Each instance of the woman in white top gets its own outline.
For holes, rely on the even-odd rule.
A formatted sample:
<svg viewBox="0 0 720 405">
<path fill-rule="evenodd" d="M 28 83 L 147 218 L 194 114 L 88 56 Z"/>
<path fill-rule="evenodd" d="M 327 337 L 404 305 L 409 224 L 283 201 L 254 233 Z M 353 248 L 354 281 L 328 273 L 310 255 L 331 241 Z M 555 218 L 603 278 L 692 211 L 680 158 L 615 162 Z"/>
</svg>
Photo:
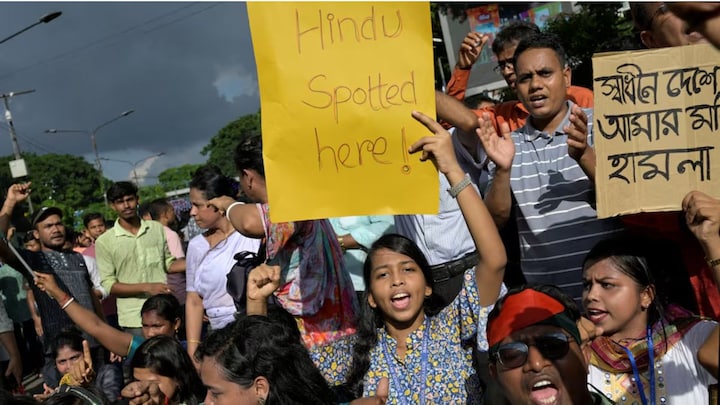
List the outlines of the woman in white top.
<svg viewBox="0 0 720 405">
<path fill-rule="evenodd" d="M 699 318 L 679 306 L 667 303 L 665 292 L 667 274 L 675 269 L 668 268 L 667 261 L 658 257 L 657 245 L 650 240 L 624 235 L 601 242 L 593 248 L 585 259 L 583 274 L 584 283 L 583 304 L 586 315 L 596 326 L 602 328 L 604 334 L 591 343 L 589 382 L 595 387 L 619 405 L 626 404 L 653 405 L 658 404 L 709 404 L 708 386 L 716 383 L 718 368 L 719 327 L 716 322 Z"/>
<path fill-rule="evenodd" d="M 204 233 L 196 236 L 189 242 L 186 258 L 187 267 L 186 330 L 188 352 L 192 358 L 201 338 L 203 313 L 206 313 L 212 329 L 220 329 L 234 320 L 235 308 L 233 300 L 226 290 L 226 276 L 235 262 L 234 254 L 244 251 L 257 252 L 260 244 L 260 239 L 250 239 L 237 232 L 222 212 L 207 204 L 208 200 L 221 196 L 229 196 L 233 197 L 237 195 L 237 182 L 223 175 L 218 167 L 213 165 L 206 165 L 197 170 L 190 184 L 190 199 L 192 206 L 190 214 L 201 228 L 208 229 Z"/>
</svg>

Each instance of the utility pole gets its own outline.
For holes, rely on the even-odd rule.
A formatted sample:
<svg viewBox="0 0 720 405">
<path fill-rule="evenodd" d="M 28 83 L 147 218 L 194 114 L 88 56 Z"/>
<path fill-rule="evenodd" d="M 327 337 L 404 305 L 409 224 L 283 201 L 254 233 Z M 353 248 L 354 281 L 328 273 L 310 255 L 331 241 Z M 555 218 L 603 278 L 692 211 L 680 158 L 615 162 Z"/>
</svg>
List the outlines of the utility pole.
<svg viewBox="0 0 720 405">
<path fill-rule="evenodd" d="M 15 160 L 10 162 L 10 167 L 13 178 L 24 177 L 29 175 L 25 162 L 22 158 L 13 122 L 12 115 L 9 105 L 9 99 L 15 96 L 27 94 L 35 92 L 35 89 L 5 93 L 0 95 L 3 101 L 5 112 L 5 118 L 8 124 L 13 150 Z M 34 212 L 31 199 L 28 198 L 29 210 L 31 214 Z"/>
</svg>

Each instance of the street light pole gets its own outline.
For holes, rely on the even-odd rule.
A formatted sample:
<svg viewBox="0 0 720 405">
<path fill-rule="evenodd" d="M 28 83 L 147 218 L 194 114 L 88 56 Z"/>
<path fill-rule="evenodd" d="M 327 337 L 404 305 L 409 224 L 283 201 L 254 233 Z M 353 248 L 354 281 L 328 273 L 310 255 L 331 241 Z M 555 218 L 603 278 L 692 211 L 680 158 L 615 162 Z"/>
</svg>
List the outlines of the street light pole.
<svg viewBox="0 0 720 405">
<path fill-rule="evenodd" d="M 106 205 L 108 204 L 106 193 L 104 192 L 103 181 L 104 178 L 103 173 L 102 166 L 98 151 L 96 139 L 96 135 L 99 130 L 104 127 L 116 121 L 133 113 L 135 109 L 131 109 L 123 112 L 119 115 L 99 125 L 91 131 L 91 142 L 93 150 L 95 155 L 97 168 L 100 174 L 100 186 L 103 193 L 103 197 Z"/>
<path fill-rule="evenodd" d="M 0 39 L 0 44 L 4 43 L 13 38 L 38 25 L 43 23 L 47 23 L 55 19 L 63 13 L 59 11 L 55 11 L 44 15 L 36 22 L 7 37 L 1 40 Z"/>
<path fill-rule="evenodd" d="M 160 157 L 166 154 L 164 152 L 160 152 L 145 157 L 135 162 L 127 161 L 128 160 L 114 159 L 102 157 L 98 159 L 107 161 L 111 161 L 125 163 L 131 166 L 132 170 L 133 178 L 135 183 L 139 188 L 139 181 L 136 169 L 139 164 L 144 162 L 149 159 L 156 157 Z"/>
<path fill-rule="evenodd" d="M 50 129 L 43 131 L 46 133 L 82 133 L 89 134 L 91 140 L 91 144 L 95 157 L 95 162 L 99 175 L 99 185 L 106 207 L 108 204 L 107 195 L 106 195 L 103 184 L 104 178 L 102 166 L 97 146 L 96 137 L 98 131 L 102 128 L 116 121 L 133 113 L 134 109 L 130 109 L 111 119 L 99 125 L 91 130 L 76 130 Z"/>
</svg>

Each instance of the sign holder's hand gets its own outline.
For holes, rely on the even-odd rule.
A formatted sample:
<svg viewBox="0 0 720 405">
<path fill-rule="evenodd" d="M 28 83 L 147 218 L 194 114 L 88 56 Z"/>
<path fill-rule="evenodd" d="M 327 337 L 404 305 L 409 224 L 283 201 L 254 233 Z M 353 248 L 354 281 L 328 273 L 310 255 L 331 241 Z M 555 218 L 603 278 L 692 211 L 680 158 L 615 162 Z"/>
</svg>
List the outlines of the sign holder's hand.
<svg viewBox="0 0 720 405">
<path fill-rule="evenodd" d="M 420 161 L 431 159 L 438 171 L 446 175 L 452 171 L 458 170 L 462 171 L 457 161 L 451 136 L 442 126 L 433 119 L 418 111 L 413 111 L 411 116 L 432 132 L 435 136 L 427 136 L 420 139 L 410 146 L 409 151 L 411 154 L 422 151 Z"/>
</svg>

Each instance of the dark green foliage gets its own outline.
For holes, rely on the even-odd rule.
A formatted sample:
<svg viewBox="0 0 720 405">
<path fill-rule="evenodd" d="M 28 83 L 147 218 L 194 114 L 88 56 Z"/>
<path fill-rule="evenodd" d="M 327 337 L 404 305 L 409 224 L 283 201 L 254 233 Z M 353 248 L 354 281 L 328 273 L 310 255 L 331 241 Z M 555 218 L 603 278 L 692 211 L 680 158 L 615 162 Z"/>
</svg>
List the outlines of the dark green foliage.
<svg viewBox="0 0 720 405">
<path fill-rule="evenodd" d="M 253 131 L 259 131 L 261 127 L 260 112 L 243 116 L 223 127 L 200 152 L 208 157 L 207 163 L 217 165 L 225 175 L 233 177 L 237 175 L 233 161 L 234 150 L 241 139 L 247 134 Z"/>
<path fill-rule="evenodd" d="M 187 188 L 192 178 L 194 173 L 199 167 L 204 166 L 201 164 L 186 164 L 181 166 L 167 169 L 157 175 L 159 184 L 164 191 L 172 191 Z"/>
<path fill-rule="evenodd" d="M 68 155 L 48 154 L 40 156 L 30 153 L 23 154 L 29 173 L 29 180 L 32 181 L 32 203 L 35 209 L 45 205 L 52 205 L 61 208 L 65 213 L 65 224 L 73 225 L 73 215 L 75 210 L 96 203 L 102 203 L 103 199 L 100 188 L 98 172 L 91 164 L 79 156 Z M 0 157 L 0 183 L 3 199 L 9 186 L 19 181 L 27 181 L 28 179 L 13 179 L 10 173 L 9 162 L 15 158 L 11 156 Z M 20 218 L 28 208 L 27 203 L 23 207 L 17 207 L 14 217 L 14 223 L 21 222 Z"/>
<path fill-rule="evenodd" d="M 573 66 L 573 84 L 592 89 L 592 57 L 594 53 L 635 49 L 640 49 L 641 47 L 632 29 L 632 21 L 628 18 L 617 13 L 622 3 L 616 2 L 608 3 L 578 3 L 580 10 L 575 13 L 558 15 L 548 23 L 546 31 L 558 36 Z"/>
</svg>

